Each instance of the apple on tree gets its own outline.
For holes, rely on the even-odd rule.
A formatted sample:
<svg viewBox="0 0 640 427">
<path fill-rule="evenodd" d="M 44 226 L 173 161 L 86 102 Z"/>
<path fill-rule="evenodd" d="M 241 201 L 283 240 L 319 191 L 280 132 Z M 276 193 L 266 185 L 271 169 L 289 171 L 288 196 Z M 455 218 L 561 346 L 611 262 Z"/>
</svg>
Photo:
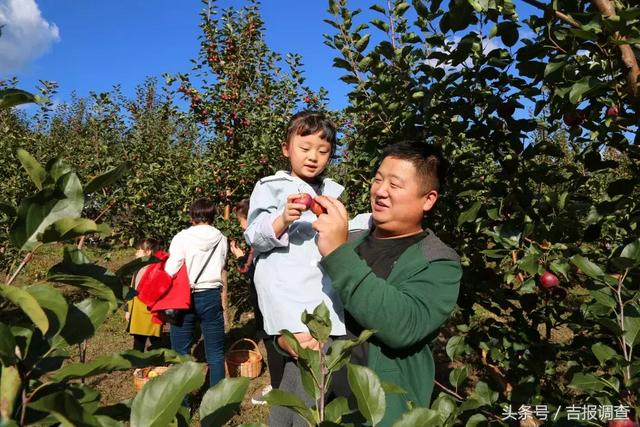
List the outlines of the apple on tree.
<svg viewBox="0 0 640 427">
<path fill-rule="evenodd" d="M 559 285 L 560 281 L 556 275 L 548 271 L 545 271 L 539 278 L 539 284 L 546 289 L 551 289 Z"/>
</svg>

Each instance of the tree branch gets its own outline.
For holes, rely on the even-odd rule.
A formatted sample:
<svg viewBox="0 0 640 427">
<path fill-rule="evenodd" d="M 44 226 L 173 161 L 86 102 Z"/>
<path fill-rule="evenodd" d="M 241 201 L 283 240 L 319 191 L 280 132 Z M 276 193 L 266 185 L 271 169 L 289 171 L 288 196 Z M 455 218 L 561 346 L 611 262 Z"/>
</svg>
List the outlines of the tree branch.
<svg viewBox="0 0 640 427">
<path fill-rule="evenodd" d="M 631 96 L 636 96 L 638 89 L 638 78 L 640 75 L 640 68 L 639 66 L 632 48 L 629 44 L 618 45 L 621 55 L 622 61 L 627 68 L 627 90 Z M 609 17 L 615 17 L 616 13 L 614 5 L 610 0 L 592 0 L 592 3 L 595 5 L 602 15 Z M 624 40 L 626 39 L 616 32 L 613 37 L 618 40 Z"/>
<path fill-rule="evenodd" d="M 526 3 L 551 14 L 577 28 L 581 28 L 581 24 L 579 23 L 570 16 L 563 13 L 557 10 L 553 9 L 553 7 L 549 5 L 544 4 L 537 0 L 522 0 Z"/>
<path fill-rule="evenodd" d="M 632 48 L 629 44 L 618 45 L 621 54 L 621 58 L 623 63 L 627 69 L 627 91 L 632 96 L 636 96 L 638 89 L 638 77 L 640 77 L 640 68 Z M 581 24 L 570 16 L 552 8 L 552 6 L 545 4 L 537 0 L 522 0 L 526 3 L 553 15 L 557 18 L 564 21 L 577 28 L 581 28 Z M 615 6 L 611 0 L 591 0 L 600 13 L 605 16 L 610 17 L 616 16 Z M 613 37 L 618 40 L 626 40 L 616 32 Z"/>
</svg>

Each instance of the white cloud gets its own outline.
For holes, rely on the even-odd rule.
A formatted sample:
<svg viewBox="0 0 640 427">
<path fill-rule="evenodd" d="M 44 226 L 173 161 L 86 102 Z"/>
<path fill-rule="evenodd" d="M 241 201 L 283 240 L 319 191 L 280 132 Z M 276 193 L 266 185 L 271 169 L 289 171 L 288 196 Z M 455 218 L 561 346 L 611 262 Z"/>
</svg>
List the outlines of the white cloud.
<svg viewBox="0 0 640 427">
<path fill-rule="evenodd" d="M 35 0 L 0 0 L 0 25 L 4 25 L 1 30 L 0 43 L 0 73 L 9 73 L 20 69 L 34 59 L 46 52 L 50 45 L 60 39 L 58 27 L 46 21 L 42 16 L 39 8 Z"/>
</svg>

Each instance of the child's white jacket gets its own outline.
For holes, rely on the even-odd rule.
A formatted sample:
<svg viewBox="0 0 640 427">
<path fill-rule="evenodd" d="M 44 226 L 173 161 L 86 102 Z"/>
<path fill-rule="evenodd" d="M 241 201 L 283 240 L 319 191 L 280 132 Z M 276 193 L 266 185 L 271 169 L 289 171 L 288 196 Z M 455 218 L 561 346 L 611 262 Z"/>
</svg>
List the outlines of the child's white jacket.
<svg viewBox="0 0 640 427">
<path fill-rule="evenodd" d="M 335 291 L 332 287 L 330 279 L 322 270 L 319 264 L 321 258 L 316 241 L 316 232 L 312 228 L 312 224 L 318 217 L 309 210 L 303 212 L 301 218 L 290 225 L 280 238 L 276 238 L 272 225 L 275 219 L 282 214 L 289 195 L 297 193 L 308 193 L 314 197 L 321 194 L 338 198 L 344 188 L 332 180 L 325 177 L 317 193 L 310 184 L 283 171 L 279 171 L 274 175 L 263 178 L 255 186 L 251 196 L 248 217 L 248 227 L 244 234 L 247 242 L 254 248 L 256 265 L 254 280 L 257 293 L 259 306 L 264 318 L 264 330 L 271 335 L 277 335 L 283 328 L 295 332 L 308 332 L 301 320 L 301 314 L 305 309 L 311 313 L 315 307 L 324 301 L 329 311 L 332 324 L 332 335 L 345 335 L 343 307 Z"/>
</svg>

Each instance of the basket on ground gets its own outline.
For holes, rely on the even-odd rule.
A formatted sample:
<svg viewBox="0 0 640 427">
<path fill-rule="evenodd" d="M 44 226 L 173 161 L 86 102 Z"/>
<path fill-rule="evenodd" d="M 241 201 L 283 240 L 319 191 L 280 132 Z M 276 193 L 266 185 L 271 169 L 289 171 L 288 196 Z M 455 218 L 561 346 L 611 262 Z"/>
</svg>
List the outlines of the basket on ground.
<svg viewBox="0 0 640 427">
<path fill-rule="evenodd" d="M 225 355 L 225 362 L 228 373 L 230 377 L 243 377 L 254 378 L 260 375 L 262 367 L 262 356 L 258 349 L 258 345 L 252 340 L 248 338 L 242 338 L 233 343 Z M 244 342 L 249 342 L 253 348 L 247 349 L 235 349 L 239 344 Z"/>
<path fill-rule="evenodd" d="M 167 371 L 170 367 L 162 366 L 158 366 L 154 367 L 138 368 L 133 371 L 133 381 L 136 392 L 139 392 L 145 384 L 155 376 L 161 375 Z"/>
</svg>

